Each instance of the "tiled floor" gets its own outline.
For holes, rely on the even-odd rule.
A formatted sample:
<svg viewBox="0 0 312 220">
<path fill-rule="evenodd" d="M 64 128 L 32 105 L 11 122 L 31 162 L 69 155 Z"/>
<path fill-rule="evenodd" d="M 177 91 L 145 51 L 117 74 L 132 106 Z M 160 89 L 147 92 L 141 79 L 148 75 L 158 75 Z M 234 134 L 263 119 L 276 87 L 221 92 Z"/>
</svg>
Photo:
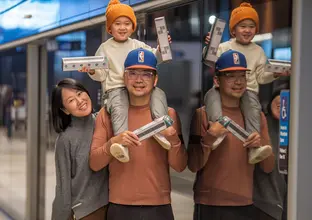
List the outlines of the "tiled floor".
<svg viewBox="0 0 312 220">
<path fill-rule="evenodd" d="M 22 138 L 14 138 L 13 140 L 9 140 L 4 136 L 4 131 L 0 129 L 0 203 L 0 207 L 11 213 L 15 213 L 15 218 L 20 219 L 24 219 L 25 214 L 26 196 L 26 141 Z M 194 175 L 188 171 L 186 171 L 181 174 L 178 174 L 172 171 L 172 204 L 176 220 L 191 220 L 193 214 L 192 183 L 194 179 Z M 51 207 L 54 195 L 55 180 L 54 159 L 53 151 L 48 151 L 46 156 L 46 193 L 45 197 L 46 205 L 46 219 L 49 220 L 51 215 Z M 2 216 L 0 210 L 0 220 L 8 220 Z"/>
</svg>

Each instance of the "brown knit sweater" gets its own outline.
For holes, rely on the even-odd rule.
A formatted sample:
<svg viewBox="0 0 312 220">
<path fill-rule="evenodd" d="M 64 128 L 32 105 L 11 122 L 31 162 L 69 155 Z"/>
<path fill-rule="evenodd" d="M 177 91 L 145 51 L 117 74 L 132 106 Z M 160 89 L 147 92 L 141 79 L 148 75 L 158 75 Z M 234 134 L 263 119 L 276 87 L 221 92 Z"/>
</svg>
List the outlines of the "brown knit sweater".
<svg viewBox="0 0 312 220">
<path fill-rule="evenodd" d="M 109 116 L 103 108 L 97 117 L 90 155 L 90 168 L 96 171 L 99 170 L 108 165 L 109 165 L 109 201 L 116 204 L 133 205 L 157 205 L 170 204 L 171 200 L 170 195 L 171 189 L 169 167 L 171 167 L 178 172 L 182 172 L 187 166 L 187 153 L 183 144 L 182 145 L 178 135 L 181 134 L 180 121 L 174 109 L 168 108 L 168 114 L 174 121 L 173 127 L 178 131 L 170 140 L 172 146 L 169 151 L 163 149 L 153 137 L 147 139 L 141 142 L 143 145 L 136 147 L 129 147 L 130 162 L 126 163 L 121 163 L 112 156 L 109 149 L 111 145 L 110 139 L 112 136 L 112 128 Z M 128 125 L 130 132 L 152 121 L 150 107 L 148 105 L 138 107 L 130 106 L 128 116 Z"/>
<path fill-rule="evenodd" d="M 189 155 L 188 167 L 193 172 L 197 172 L 196 180 L 194 186 L 194 197 L 195 203 L 200 204 L 222 206 L 242 206 L 252 204 L 253 177 L 254 165 L 248 164 L 248 151 L 243 147 L 243 143 L 230 132 L 216 150 L 211 151 L 211 147 L 216 138 L 207 131 L 208 123 L 204 107 L 196 110 L 191 127 L 191 134 L 190 143 L 188 151 Z M 223 115 L 229 117 L 244 128 L 244 120 L 240 108 L 230 108 L 222 106 Z M 266 119 L 263 113 L 261 115 L 261 144 L 264 145 L 270 144 Z M 274 157 L 273 153 L 270 157 L 260 163 L 261 168 L 266 172 L 271 172 L 274 167 Z"/>
</svg>

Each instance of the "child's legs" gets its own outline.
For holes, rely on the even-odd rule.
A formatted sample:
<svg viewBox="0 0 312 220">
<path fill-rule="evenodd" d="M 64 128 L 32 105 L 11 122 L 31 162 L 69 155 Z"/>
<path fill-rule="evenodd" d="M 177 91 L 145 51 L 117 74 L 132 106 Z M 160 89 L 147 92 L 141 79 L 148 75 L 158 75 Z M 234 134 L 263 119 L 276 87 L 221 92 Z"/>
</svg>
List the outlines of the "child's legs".
<svg viewBox="0 0 312 220">
<path fill-rule="evenodd" d="M 260 133 L 261 115 L 261 105 L 257 94 L 251 91 L 246 90 L 244 94 L 241 99 L 241 109 L 243 113 L 247 132 L 251 133 L 256 131 L 256 132 Z"/>
<path fill-rule="evenodd" d="M 151 102 L 150 106 L 153 119 L 161 117 L 165 115 L 168 115 L 168 108 L 166 95 L 160 88 L 156 87 L 155 87 L 152 92 L 151 98 Z"/>
<path fill-rule="evenodd" d="M 108 112 L 111 116 L 112 125 L 113 127 L 114 135 L 117 135 L 127 130 L 128 130 L 128 112 L 129 104 L 128 93 L 125 87 L 120 87 L 122 88 L 117 88 L 112 90 L 108 92 L 108 97 L 107 101 L 106 108 Z"/>
<path fill-rule="evenodd" d="M 221 99 L 219 91 L 214 87 L 212 87 L 205 95 L 204 100 L 205 108 L 207 116 L 208 121 L 212 121 L 213 122 L 217 121 L 222 114 Z"/>
</svg>

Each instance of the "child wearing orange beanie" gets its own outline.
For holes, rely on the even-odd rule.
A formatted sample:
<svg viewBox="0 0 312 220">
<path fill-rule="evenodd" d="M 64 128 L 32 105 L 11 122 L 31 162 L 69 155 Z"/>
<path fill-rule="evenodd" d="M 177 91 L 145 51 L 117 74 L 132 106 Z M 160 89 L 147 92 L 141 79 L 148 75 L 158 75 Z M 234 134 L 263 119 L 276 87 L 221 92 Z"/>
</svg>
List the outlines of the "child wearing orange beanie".
<svg viewBox="0 0 312 220">
<path fill-rule="evenodd" d="M 152 51 L 160 62 L 161 58 L 159 49 L 152 48 L 143 42 L 130 38 L 130 35 L 136 30 L 137 22 L 135 14 L 132 8 L 128 5 L 119 3 L 119 0 L 111 0 L 106 10 L 106 30 L 112 37 L 100 45 L 95 55 L 107 57 L 108 63 L 108 69 L 101 69 L 91 70 L 85 67 L 80 72 L 88 72 L 89 75 L 93 80 L 101 82 L 103 91 L 106 109 L 110 113 L 114 135 L 117 135 L 128 130 L 128 109 L 129 105 L 128 94 L 124 84 L 124 62 L 129 52 L 135 49 L 142 48 Z M 168 107 L 165 93 L 157 87 L 154 88 L 151 99 L 151 112 L 154 119 L 168 114 Z M 125 146 L 120 145 L 120 151 L 124 155 L 112 155 L 117 159 L 122 162 L 130 160 L 129 159 L 128 151 Z M 171 148 L 170 143 L 159 133 L 153 136 L 167 151 Z M 171 43 L 170 35 L 168 38 Z"/>
<path fill-rule="evenodd" d="M 230 33 L 233 38 L 219 45 L 217 55 L 218 57 L 223 53 L 229 50 L 235 50 L 244 54 L 247 61 L 247 68 L 251 70 L 247 76 L 247 90 L 243 96 L 241 106 L 245 121 L 245 127 L 248 132 L 260 131 L 260 121 L 261 105 L 258 98 L 259 84 L 265 84 L 270 83 L 280 76 L 289 74 L 287 73 L 273 73 L 264 71 L 264 67 L 267 61 L 265 54 L 262 48 L 251 41 L 259 30 L 259 19 L 257 11 L 248 3 L 244 2 L 232 11 L 229 23 Z M 217 89 L 214 87 L 206 93 L 204 100 L 207 115 L 210 121 L 215 121 L 222 115 L 220 95 Z M 249 151 L 249 163 L 254 164 L 259 162 L 272 152 L 272 149 L 267 147 L 261 147 L 255 151 Z M 210 33 L 207 34 L 206 41 L 207 45 L 210 41 Z"/>
</svg>

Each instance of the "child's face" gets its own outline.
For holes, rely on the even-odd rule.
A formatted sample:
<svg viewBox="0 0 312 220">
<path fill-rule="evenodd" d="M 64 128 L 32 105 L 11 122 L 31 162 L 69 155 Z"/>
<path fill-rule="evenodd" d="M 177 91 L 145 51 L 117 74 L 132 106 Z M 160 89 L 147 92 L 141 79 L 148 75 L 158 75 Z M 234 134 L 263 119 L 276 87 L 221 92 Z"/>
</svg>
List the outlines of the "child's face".
<svg viewBox="0 0 312 220">
<path fill-rule="evenodd" d="M 236 37 L 236 40 L 240 43 L 244 45 L 249 44 L 254 37 L 256 33 L 256 25 L 254 21 L 250 19 L 246 19 L 237 24 L 234 29 L 232 34 Z"/>
<path fill-rule="evenodd" d="M 131 21 L 128 17 L 118 17 L 112 24 L 109 31 L 110 31 L 110 33 L 114 38 L 116 41 L 121 42 L 126 41 L 132 33 L 133 31 L 133 25 Z"/>
</svg>

